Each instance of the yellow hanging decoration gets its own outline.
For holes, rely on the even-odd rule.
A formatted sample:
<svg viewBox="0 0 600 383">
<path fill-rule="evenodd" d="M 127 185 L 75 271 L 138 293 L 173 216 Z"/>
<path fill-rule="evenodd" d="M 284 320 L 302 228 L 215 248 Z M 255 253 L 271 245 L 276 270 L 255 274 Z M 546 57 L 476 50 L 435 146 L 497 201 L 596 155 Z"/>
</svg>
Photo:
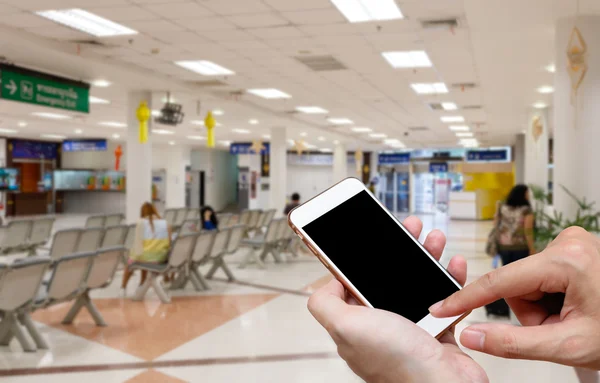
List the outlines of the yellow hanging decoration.
<svg viewBox="0 0 600 383">
<path fill-rule="evenodd" d="M 292 149 L 296 151 L 298 155 L 302 155 L 307 149 L 307 147 L 303 141 L 299 140 L 295 140 Z"/>
<path fill-rule="evenodd" d="M 355 152 L 355 157 L 356 173 L 358 177 L 361 177 L 362 173 L 361 171 L 363 166 L 363 157 L 364 157 L 363 153 L 360 149 Z"/>
<path fill-rule="evenodd" d="M 148 107 L 146 101 L 142 101 L 136 111 L 136 115 L 139 122 L 139 139 L 140 143 L 145 144 L 148 140 L 148 122 L 151 115 L 151 111 Z"/>
<path fill-rule="evenodd" d="M 571 79 L 572 87 L 572 91 L 575 96 L 580 86 L 583 81 L 588 69 L 588 64 L 586 55 L 587 51 L 587 45 L 581 33 L 577 27 L 575 27 L 571 34 L 567 49 L 567 59 L 568 61 L 567 70 Z"/>
<path fill-rule="evenodd" d="M 267 148 L 263 145 L 262 141 L 256 140 L 251 142 L 253 143 L 252 144 L 250 148 L 250 152 L 254 154 L 261 154 Z"/>
<path fill-rule="evenodd" d="M 214 148 L 215 146 L 215 142 L 214 127 L 216 126 L 216 122 L 213 116 L 211 111 L 209 111 L 205 119 L 205 126 L 207 129 L 207 147 L 210 148 Z"/>
</svg>

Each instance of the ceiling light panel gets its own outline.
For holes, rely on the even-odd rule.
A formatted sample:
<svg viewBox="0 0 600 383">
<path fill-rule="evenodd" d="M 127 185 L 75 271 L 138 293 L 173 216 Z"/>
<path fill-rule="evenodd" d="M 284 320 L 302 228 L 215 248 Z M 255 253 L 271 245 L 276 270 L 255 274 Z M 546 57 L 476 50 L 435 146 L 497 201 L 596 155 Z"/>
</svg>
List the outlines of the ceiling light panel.
<svg viewBox="0 0 600 383">
<path fill-rule="evenodd" d="M 122 25 L 96 15 L 87 11 L 80 9 L 66 9 L 64 10 L 52 10 L 36 12 L 38 15 L 53 21 L 84 32 L 97 37 L 105 37 L 129 35 L 137 34 L 138 32 Z"/>
<path fill-rule="evenodd" d="M 330 0 L 346 18 L 351 23 L 374 21 L 389 20 L 399 19 L 403 18 L 401 11 L 394 0 Z"/>
<path fill-rule="evenodd" d="M 372 132 L 372 129 L 368 127 L 354 127 L 350 130 L 356 133 L 368 133 Z"/>
<path fill-rule="evenodd" d="M 456 125 L 452 125 L 448 127 L 451 131 L 458 132 L 465 132 L 470 130 L 468 126 Z"/>
<path fill-rule="evenodd" d="M 152 129 L 152 133 L 160 135 L 173 135 L 174 133 L 173 131 L 164 129 Z"/>
<path fill-rule="evenodd" d="M 387 136 L 386 134 L 380 133 L 373 133 L 368 135 L 372 138 L 386 138 Z"/>
<path fill-rule="evenodd" d="M 92 81 L 92 85 L 96 87 L 109 87 L 111 84 L 111 82 L 101 79 L 96 80 Z"/>
<path fill-rule="evenodd" d="M 462 138 L 466 138 L 473 137 L 473 133 L 471 132 L 457 132 L 456 135 L 457 137 Z"/>
<path fill-rule="evenodd" d="M 412 89 L 418 94 L 443 94 L 448 93 L 448 87 L 443 83 L 416 83 L 411 85 Z"/>
<path fill-rule="evenodd" d="M 447 111 L 453 110 L 457 110 L 458 108 L 456 104 L 451 102 L 442 102 L 441 104 L 443 109 Z"/>
<path fill-rule="evenodd" d="M 554 88 L 551 86 L 542 86 L 537 89 L 538 92 L 542 94 L 547 94 L 552 93 L 554 92 Z"/>
<path fill-rule="evenodd" d="M 35 112 L 31 115 L 44 118 L 62 120 L 71 119 L 71 117 L 70 116 L 61 114 L 44 112 Z"/>
<path fill-rule="evenodd" d="M 327 121 L 335 125 L 346 125 L 353 124 L 353 121 L 347 118 L 328 118 Z"/>
<path fill-rule="evenodd" d="M 175 64 L 179 66 L 199 74 L 206 76 L 227 75 L 232 75 L 236 73 L 210 61 L 202 60 L 198 60 L 196 61 L 176 61 Z"/>
<path fill-rule="evenodd" d="M 110 104 L 110 101 L 100 98 L 92 96 L 90 96 L 89 99 L 89 103 L 94 104 Z"/>
<path fill-rule="evenodd" d="M 382 55 L 388 62 L 393 68 L 417 68 L 432 67 L 432 63 L 429 58 L 425 51 L 393 51 L 389 52 L 383 52 Z"/>
<path fill-rule="evenodd" d="M 327 110 L 317 106 L 299 106 L 301 107 L 296 107 L 296 111 L 307 114 L 325 114 L 329 112 Z"/>
<path fill-rule="evenodd" d="M 241 129 L 235 128 L 237 129 L 232 129 L 232 132 L 239 134 L 249 134 L 252 132 L 249 130 L 245 129 Z"/>
<path fill-rule="evenodd" d="M 107 121 L 105 122 L 100 122 L 99 125 L 104 126 L 116 128 L 126 128 L 128 124 L 124 123 L 111 121 Z"/>
<path fill-rule="evenodd" d="M 66 139 L 67 137 L 63 135 L 53 134 L 41 134 L 40 136 L 41 138 L 58 139 Z"/>
<path fill-rule="evenodd" d="M 533 104 L 533 107 L 537 109 L 545 109 L 547 106 L 548 105 L 543 102 L 537 102 Z"/>
<path fill-rule="evenodd" d="M 18 131 L 18 130 L 2 128 L 0 128 L 0 133 L 10 134 L 17 133 Z"/>
<path fill-rule="evenodd" d="M 187 136 L 188 139 L 195 140 L 206 140 L 206 137 L 202 136 L 192 135 L 194 136 Z"/>
<path fill-rule="evenodd" d="M 267 99 L 288 99 L 292 96 L 288 94 L 277 89 L 271 88 L 266 88 L 262 89 L 248 89 L 248 93 Z"/>
<path fill-rule="evenodd" d="M 443 122 L 446 123 L 451 123 L 464 122 L 465 120 L 463 116 L 443 116 L 439 119 Z"/>
</svg>

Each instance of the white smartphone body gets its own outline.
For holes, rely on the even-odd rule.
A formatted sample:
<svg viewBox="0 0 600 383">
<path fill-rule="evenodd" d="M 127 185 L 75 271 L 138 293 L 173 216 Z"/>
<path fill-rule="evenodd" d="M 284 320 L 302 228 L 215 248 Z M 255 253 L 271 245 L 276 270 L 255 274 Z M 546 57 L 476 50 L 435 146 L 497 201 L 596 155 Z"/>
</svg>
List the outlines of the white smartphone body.
<svg viewBox="0 0 600 383">
<path fill-rule="evenodd" d="M 330 271 L 360 303 L 368 307 L 390 311 L 409 319 L 435 337 L 439 337 L 468 314 L 447 318 L 435 318 L 429 314 L 428 307 L 461 289 L 460 285 L 368 190 L 362 182 L 355 178 L 348 178 L 333 186 L 290 212 L 288 222 L 296 233 Z"/>
</svg>

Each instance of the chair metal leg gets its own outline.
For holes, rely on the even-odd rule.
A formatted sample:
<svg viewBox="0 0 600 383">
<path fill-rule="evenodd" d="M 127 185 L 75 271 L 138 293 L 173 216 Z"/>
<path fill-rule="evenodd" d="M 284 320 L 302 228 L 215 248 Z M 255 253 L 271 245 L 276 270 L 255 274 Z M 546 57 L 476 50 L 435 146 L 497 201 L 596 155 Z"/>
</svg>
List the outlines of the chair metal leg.
<svg viewBox="0 0 600 383">
<path fill-rule="evenodd" d="M 213 260 L 213 263 L 210 269 L 206 275 L 207 280 L 208 279 L 212 279 L 215 273 L 221 265 L 222 261 L 222 258 L 220 257 Z"/>
<path fill-rule="evenodd" d="M 27 336 L 25 332 L 22 328 L 17 317 L 16 313 L 12 312 L 10 313 L 5 313 L 3 323 L 6 322 L 2 329 L 2 337 L 0 340 L 0 345 L 5 346 L 9 345 L 13 337 L 16 337 L 25 352 L 35 352 L 37 349 L 35 345 L 31 343 L 31 340 Z"/>
<path fill-rule="evenodd" d="M 191 276 L 200 284 L 200 288 L 206 290 L 210 290 L 210 286 L 207 282 L 204 277 L 197 269 L 198 268 L 192 268 L 191 271 Z"/>
<path fill-rule="evenodd" d="M 221 259 L 221 263 L 220 266 L 224 273 L 226 274 L 229 281 L 230 282 L 232 282 L 236 280 L 235 277 L 232 272 L 223 259 Z"/>
<path fill-rule="evenodd" d="M 151 283 L 154 290 L 158 296 L 160 300 L 164 303 L 168 303 L 172 302 L 170 297 L 164 289 L 161 283 L 159 277 L 161 276 L 158 274 L 154 274 L 151 278 Z"/>
<path fill-rule="evenodd" d="M 260 258 L 260 257 L 256 255 L 256 251 L 255 249 L 251 249 L 247 254 L 244 260 L 239 266 L 240 270 L 241 269 L 245 268 L 248 264 L 253 263 L 257 264 L 258 268 L 265 269 L 266 267 L 264 263 Z"/>
<path fill-rule="evenodd" d="M 38 349 L 49 349 L 49 345 L 45 339 L 39 331 L 39 330 L 31 318 L 29 312 L 25 312 L 20 315 L 20 319 L 23 324 L 26 328 L 29 334 L 35 343 Z"/>
<path fill-rule="evenodd" d="M 95 305 L 92 300 L 87 293 L 84 295 L 85 299 L 85 306 L 92 317 L 96 325 L 100 327 L 106 327 L 107 325 L 102 316 Z"/>
<path fill-rule="evenodd" d="M 3 318 L 0 324 L 0 346 L 8 346 L 13 337 L 11 332 L 11 328 L 13 317 L 10 312 L 3 313 Z"/>
<path fill-rule="evenodd" d="M 180 290 L 185 289 L 186 286 L 189 280 L 189 276 L 186 274 L 188 274 L 186 269 L 184 273 L 184 271 L 181 272 L 171 284 L 170 290 Z"/>
<path fill-rule="evenodd" d="M 139 286 L 136 290 L 132 300 L 137 301 L 142 301 L 144 298 L 148 290 L 152 284 L 152 273 L 149 272 L 149 274 L 145 281 L 143 285 Z"/>
<path fill-rule="evenodd" d="M 62 322 L 62 324 L 67 325 L 69 325 L 73 323 L 73 321 L 78 314 L 84 306 L 84 302 L 81 294 L 76 300 L 65 317 Z"/>
<path fill-rule="evenodd" d="M 199 292 L 204 290 L 202 286 L 198 280 L 197 275 L 196 277 L 195 273 L 192 273 L 190 276 L 189 280 L 190 280 L 195 290 Z"/>
</svg>

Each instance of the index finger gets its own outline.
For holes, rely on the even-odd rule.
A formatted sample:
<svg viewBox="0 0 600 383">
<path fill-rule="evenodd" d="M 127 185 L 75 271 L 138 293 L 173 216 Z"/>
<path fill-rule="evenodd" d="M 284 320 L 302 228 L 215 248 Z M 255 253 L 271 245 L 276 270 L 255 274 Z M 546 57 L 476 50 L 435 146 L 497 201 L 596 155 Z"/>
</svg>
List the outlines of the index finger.
<svg viewBox="0 0 600 383">
<path fill-rule="evenodd" d="M 429 311 L 436 317 L 448 317 L 458 315 L 493 302 L 502 298 L 510 298 L 525 295 L 536 291 L 555 292 L 559 291 L 548 291 L 550 286 L 546 286 L 544 282 L 552 281 L 552 286 L 565 285 L 568 283 L 560 283 L 566 278 L 557 266 L 541 253 L 510 264 L 495 270 L 483 276 L 476 281 L 466 286 L 461 290 L 446 299 L 431 306 Z"/>
<path fill-rule="evenodd" d="M 308 309 L 318 322 L 326 329 L 331 332 L 334 322 L 339 318 L 344 316 L 349 306 L 345 301 L 345 290 L 342 284 L 337 280 L 333 279 L 333 280 L 313 294 L 309 299 L 308 304 Z"/>
</svg>

